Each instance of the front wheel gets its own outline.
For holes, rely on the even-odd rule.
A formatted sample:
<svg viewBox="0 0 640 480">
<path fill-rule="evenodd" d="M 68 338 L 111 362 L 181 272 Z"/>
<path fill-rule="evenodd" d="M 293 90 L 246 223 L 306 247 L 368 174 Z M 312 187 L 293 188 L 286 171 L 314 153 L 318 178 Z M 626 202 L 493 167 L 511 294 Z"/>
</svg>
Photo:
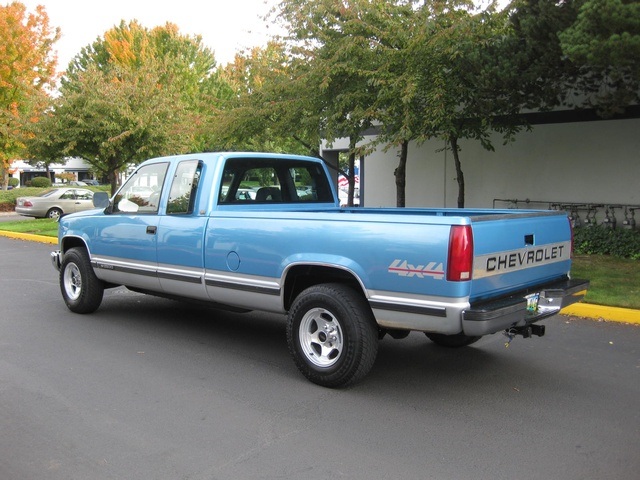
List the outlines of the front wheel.
<svg viewBox="0 0 640 480">
<path fill-rule="evenodd" d="M 325 387 L 340 387 L 357 382 L 369 372 L 376 358 L 378 345 L 378 329 L 370 308 L 364 297 L 355 290 L 342 284 L 323 284 L 310 287 L 302 292 L 295 300 L 289 313 L 287 325 L 287 339 L 290 352 L 298 369 L 312 382 Z"/>
<path fill-rule="evenodd" d="M 63 298 L 68 308 L 75 313 L 93 313 L 100 305 L 103 297 L 104 289 L 104 284 L 96 276 L 91 266 L 87 250 L 83 248 L 70 248 L 64 255 L 61 265 L 59 278 L 61 291 Z"/>
</svg>

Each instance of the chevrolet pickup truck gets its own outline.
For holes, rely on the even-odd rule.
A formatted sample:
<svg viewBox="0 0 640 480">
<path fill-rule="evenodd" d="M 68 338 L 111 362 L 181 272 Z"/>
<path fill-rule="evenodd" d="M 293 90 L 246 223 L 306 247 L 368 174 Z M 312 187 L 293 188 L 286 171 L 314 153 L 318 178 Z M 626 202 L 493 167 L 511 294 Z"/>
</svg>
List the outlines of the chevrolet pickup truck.
<svg viewBox="0 0 640 480">
<path fill-rule="evenodd" d="M 287 345 L 297 367 L 312 383 L 335 388 L 361 380 L 372 369 L 380 339 L 386 334 L 402 339 L 411 331 L 424 332 L 431 341 L 446 347 L 465 347 L 485 335 L 503 331 L 509 335 L 542 336 L 545 328 L 536 322 L 583 298 L 589 281 L 570 279 L 572 232 L 567 213 L 552 211 L 340 207 L 335 189 L 337 174 L 321 159 L 301 156 L 253 153 L 203 153 L 151 159 L 141 164 L 110 200 L 106 193 L 93 196 L 96 209 L 63 216 L 59 222 L 59 250 L 52 253 L 52 264 L 58 269 L 62 296 L 70 311 L 83 314 L 95 311 L 101 304 L 105 287 L 124 286 L 133 291 L 245 311 L 257 310 L 287 314 Z"/>
</svg>

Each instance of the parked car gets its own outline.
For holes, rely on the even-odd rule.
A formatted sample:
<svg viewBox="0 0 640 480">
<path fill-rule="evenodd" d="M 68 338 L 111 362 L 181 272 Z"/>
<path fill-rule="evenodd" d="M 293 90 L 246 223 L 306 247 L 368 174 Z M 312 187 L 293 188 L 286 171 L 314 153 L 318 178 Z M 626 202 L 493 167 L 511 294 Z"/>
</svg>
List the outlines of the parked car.
<svg viewBox="0 0 640 480">
<path fill-rule="evenodd" d="M 70 186 L 74 186 L 79 187 L 77 186 L 84 187 L 89 185 L 86 182 L 82 181 L 71 181 L 66 185 Z"/>
<path fill-rule="evenodd" d="M 94 208 L 92 200 L 93 198 L 93 192 L 87 189 L 75 188 L 52 188 L 37 196 L 17 198 L 15 210 L 18 214 L 40 218 L 51 218 L 56 219 L 65 214 L 86 210 Z"/>
<path fill-rule="evenodd" d="M 98 180 L 92 179 L 87 179 L 83 180 L 84 183 L 90 186 L 99 186 L 100 184 Z"/>
</svg>

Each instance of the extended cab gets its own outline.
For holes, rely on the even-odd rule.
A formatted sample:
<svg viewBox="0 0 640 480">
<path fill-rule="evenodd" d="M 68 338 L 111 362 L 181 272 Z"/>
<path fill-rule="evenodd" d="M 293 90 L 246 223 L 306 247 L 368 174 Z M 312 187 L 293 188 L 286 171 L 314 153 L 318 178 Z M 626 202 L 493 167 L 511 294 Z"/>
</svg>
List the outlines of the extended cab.
<svg viewBox="0 0 640 480">
<path fill-rule="evenodd" d="M 335 186 L 335 175 L 321 159 L 288 155 L 248 153 L 203 153 L 153 159 L 142 163 L 112 198 L 95 194 L 96 209 L 60 218 L 58 251 L 51 253 L 54 266 L 59 270 L 62 296 L 71 312 L 90 313 L 100 306 L 105 288 L 122 285 L 134 291 L 245 310 L 260 310 L 287 314 L 287 341 L 296 365 L 307 378 L 320 385 L 335 387 L 358 381 L 371 369 L 377 353 L 378 340 L 386 333 L 400 339 L 411 331 L 423 331 L 434 343 L 450 347 L 467 346 L 485 335 L 505 330 L 509 335 L 544 335 L 544 327 L 534 323 L 583 298 L 589 282 L 570 278 L 572 231 L 566 212 L 460 209 L 340 208 Z"/>
</svg>

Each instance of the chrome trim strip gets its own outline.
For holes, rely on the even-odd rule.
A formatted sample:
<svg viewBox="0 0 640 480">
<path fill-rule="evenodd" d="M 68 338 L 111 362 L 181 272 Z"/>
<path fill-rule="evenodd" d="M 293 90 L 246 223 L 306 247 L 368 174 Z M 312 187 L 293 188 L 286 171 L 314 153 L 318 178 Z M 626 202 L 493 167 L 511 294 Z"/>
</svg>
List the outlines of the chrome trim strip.
<svg viewBox="0 0 640 480">
<path fill-rule="evenodd" d="M 372 309 L 386 310 L 395 312 L 442 317 L 447 317 L 447 310 L 443 307 L 432 307 L 412 305 L 402 304 L 394 304 L 372 300 L 370 300 L 369 303 Z"/>
<path fill-rule="evenodd" d="M 145 276 L 152 276 L 156 277 L 158 272 L 155 266 L 148 265 L 107 260 L 95 258 L 91 260 L 91 265 L 95 268 L 109 271 L 113 271 L 133 274 Z"/>
<path fill-rule="evenodd" d="M 137 266 L 133 267 L 122 265 L 111 264 L 103 261 L 91 260 L 91 266 L 103 270 L 107 270 L 112 272 L 116 272 L 129 273 L 136 275 L 141 275 L 149 277 L 157 277 L 159 272 L 155 269 L 142 266 Z"/>
<path fill-rule="evenodd" d="M 158 267 L 158 277 L 161 279 L 176 281 L 195 284 L 202 284 L 202 269 L 190 270 L 186 270 L 174 268 L 164 267 Z"/>
<path fill-rule="evenodd" d="M 205 282 L 208 287 L 216 287 L 249 292 L 263 294 L 278 296 L 280 295 L 280 289 L 274 289 L 269 287 L 265 287 L 254 285 L 239 284 L 232 282 L 228 282 L 212 280 L 207 279 Z"/>
<path fill-rule="evenodd" d="M 262 280 L 245 276 L 216 274 L 210 273 L 205 273 L 205 283 L 207 287 L 221 288 L 276 296 L 281 296 L 281 286 L 275 281 Z"/>
</svg>

